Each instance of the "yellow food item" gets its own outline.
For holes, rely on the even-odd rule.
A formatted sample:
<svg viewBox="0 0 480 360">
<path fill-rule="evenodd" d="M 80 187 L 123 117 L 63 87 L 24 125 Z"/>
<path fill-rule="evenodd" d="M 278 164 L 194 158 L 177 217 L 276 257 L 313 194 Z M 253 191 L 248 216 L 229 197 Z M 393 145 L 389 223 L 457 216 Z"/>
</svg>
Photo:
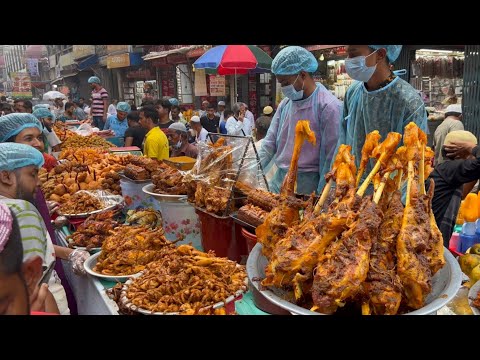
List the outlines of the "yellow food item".
<svg viewBox="0 0 480 360">
<path fill-rule="evenodd" d="M 459 257 L 459 262 L 462 272 L 466 274 L 466 275 L 470 277 L 470 275 L 473 269 L 479 265 L 480 265 L 480 255 L 470 254 L 466 254 Z"/>
<path fill-rule="evenodd" d="M 469 253 L 471 254 L 480 255 L 480 243 L 476 243 L 478 244 L 474 244 L 469 250 L 470 250 Z"/>
<path fill-rule="evenodd" d="M 479 213 L 478 206 L 478 201 L 477 194 L 473 193 L 469 193 L 465 199 L 464 201 L 465 203 L 463 214 L 464 220 L 468 222 L 474 222 L 479 218 L 478 213 Z"/>
<path fill-rule="evenodd" d="M 456 221 L 456 225 L 463 225 L 464 223 L 464 218 L 463 214 L 465 203 L 464 201 L 461 201 L 461 203 L 457 216 Z"/>
<path fill-rule="evenodd" d="M 474 284 L 480 280 L 480 265 L 476 265 L 478 266 L 474 267 L 470 273 L 469 277 L 473 285 Z"/>
</svg>

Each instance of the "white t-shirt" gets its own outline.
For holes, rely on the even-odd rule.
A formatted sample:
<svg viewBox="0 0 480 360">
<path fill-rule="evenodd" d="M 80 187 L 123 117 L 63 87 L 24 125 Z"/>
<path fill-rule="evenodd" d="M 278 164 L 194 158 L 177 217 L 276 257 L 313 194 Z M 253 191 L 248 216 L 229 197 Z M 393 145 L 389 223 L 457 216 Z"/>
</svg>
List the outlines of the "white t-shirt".
<svg viewBox="0 0 480 360">
<path fill-rule="evenodd" d="M 237 120 L 232 116 L 227 119 L 226 125 L 227 133 L 228 135 L 247 136 L 251 135 L 251 126 L 250 119 L 249 119 L 245 117 L 243 122 Z"/>
<path fill-rule="evenodd" d="M 61 143 L 61 141 L 53 130 L 50 132 L 49 133 L 46 129 L 44 132 L 44 134 L 48 142 L 49 148 L 48 146 L 47 153 L 50 154 L 51 154 L 52 150 L 52 148 L 56 146 Z"/>
<path fill-rule="evenodd" d="M 202 127 L 202 129 L 199 134 L 198 133 L 196 137 L 196 141 L 197 143 L 201 142 L 205 142 L 207 141 L 208 131 Z"/>
</svg>

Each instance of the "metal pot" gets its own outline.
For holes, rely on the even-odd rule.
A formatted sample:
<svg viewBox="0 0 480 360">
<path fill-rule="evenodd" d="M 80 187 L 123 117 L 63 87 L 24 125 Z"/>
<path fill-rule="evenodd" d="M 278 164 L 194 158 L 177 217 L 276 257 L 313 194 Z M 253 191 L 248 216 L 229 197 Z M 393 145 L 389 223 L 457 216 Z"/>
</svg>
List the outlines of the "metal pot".
<svg viewBox="0 0 480 360">
<path fill-rule="evenodd" d="M 435 312 L 451 301 L 461 286 L 462 274 L 459 264 L 448 250 L 444 247 L 444 255 L 446 262 L 444 267 L 438 271 L 432 279 L 432 290 L 425 301 L 426 305 L 420 309 L 408 313 L 405 315 L 426 315 L 437 314 Z M 279 307 L 286 310 L 295 315 L 323 315 L 303 308 L 289 301 L 285 300 L 287 293 L 279 289 L 262 289 L 259 280 L 265 278 L 265 268 L 269 261 L 261 254 L 262 245 L 257 243 L 249 255 L 247 262 L 247 272 L 249 280 L 255 289 L 267 300 Z"/>
</svg>

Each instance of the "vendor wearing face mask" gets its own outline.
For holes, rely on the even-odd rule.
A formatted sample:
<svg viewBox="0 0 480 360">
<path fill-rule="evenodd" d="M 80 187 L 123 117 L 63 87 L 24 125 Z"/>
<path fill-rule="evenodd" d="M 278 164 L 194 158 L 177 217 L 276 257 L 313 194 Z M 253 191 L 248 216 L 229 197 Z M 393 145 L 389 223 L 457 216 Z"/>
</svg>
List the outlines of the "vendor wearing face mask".
<svg viewBox="0 0 480 360">
<path fill-rule="evenodd" d="M 168 138 L 170 145 L 171 153 L 171 157 L 188 156 L 186 157 L 197 158 L 198 153 L 198 149 L 195 145 L 188 143 L 188 135 L 187 130 L 184 124 L 180 123 L 174 123 L 169 126 L 168 131 Z"/>
<path fill-rule="evenodd" d="M 298 121 L 308 119 L 310 123 L 310 127 L 316 136 L 316 144 L 304 143 L 302 149 L 298 165 L 297 193 L 308 194 L 321 192 L 325 183 L 324 175 L 328 172 L 338 138 L 338 131 L 341 118 L 341 102 L 335 97 L 320 83 L 315 83 L 311 74 L 317 70 L 318 63 L 314 56 L 304 48 L 296 46 L 290 46 L 281 50 L 272 62 L 272 70 L 282 87 L 282 91 L 286 98 L 280 103 L 272 121 L 259 153 L 263 169 L 266 174 L 274 163 L 278 168 L 269 185 L 272 192 L 279 193 L 281 185 L 290 165 L 293 150 L 295 127 Z"/>
<path fill-rule="evenodd" d="M 338 144 L 352 145 L 352 152 L 355 157 L 358 168 L 361 158 L 361 151 L 367 134 L 377 129 L 384 140 L 389 132 L 397 132 L 403 135 L 404 127 L 413 120 L 423 131 L 427 132 L 427 118 L 424 104 L 417 92 L 410 84 L 398 77 L 391 71 L 390 66 L 398 57 L 402 48 L 402 45 L 347 45 L 348 57 L 345 61 L 346 72 L 352 79 L 357 80 L 348 89 L 345 97 L 343 118 L 340 129 L 340 136 Z M 371 171 L 373 160 L 364 173 L 364 178 Z"/>
</svg>

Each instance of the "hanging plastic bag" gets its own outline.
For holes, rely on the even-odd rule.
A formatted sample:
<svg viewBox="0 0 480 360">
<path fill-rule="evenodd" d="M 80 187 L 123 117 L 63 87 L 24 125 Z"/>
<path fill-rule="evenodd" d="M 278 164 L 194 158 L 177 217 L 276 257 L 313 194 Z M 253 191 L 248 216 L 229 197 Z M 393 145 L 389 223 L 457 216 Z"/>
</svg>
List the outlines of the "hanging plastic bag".
<svg viewBox="0 0 480 360">
<path fill-rule="evenodd" d="M 99 129 L 95 127 L 93 127 L 89 124 L 87 123 L 85 123 L 81 125 L 74 131 L 79 135 L 84 136 L 88 136 L 94 133 L 99 131 Z"/>
</svg>

